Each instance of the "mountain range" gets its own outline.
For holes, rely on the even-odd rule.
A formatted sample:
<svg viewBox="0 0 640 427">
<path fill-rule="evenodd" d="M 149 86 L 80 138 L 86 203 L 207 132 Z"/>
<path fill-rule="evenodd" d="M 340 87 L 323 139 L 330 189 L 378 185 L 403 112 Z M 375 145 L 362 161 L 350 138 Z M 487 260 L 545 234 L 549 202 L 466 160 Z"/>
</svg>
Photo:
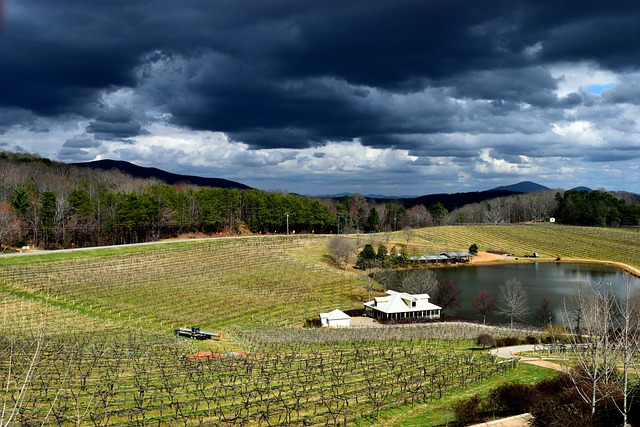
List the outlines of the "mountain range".
<svg viewBox="0 0 640 427">
<path fill-rule="evenodd" d="M 472 192 L 434 194 L 419 196 L 395 196 L 367 195 L 365 197 L 380 203 L 386 203 L 392 200 L 400 202 L 407 208 L 421 204 L 429 206 L 439 202 L 449 211 L 467 204 L 476 203 L 495 198 L 550 189 L 548 187 L 529 181 L 524 181 L 515 184 L 497 187 L 489 190 Z M 154 178 L 169 184 L 188 184 L 206 187 L 237 189 L 251 189 L 253 188 L 241 183 L 220 178 L 210 178 L 172 173 L 156 168 L 139 166 L 125 161 L 113 160 L 99 160 L 85 163 L 74 163 L 75 166 L 106 170 L 116 169 L 137 178 Z M 342 193 L 339 194 L 321 196 L 337 199 L 351 193 Z M 578 187 L 575 189 L 591 190 L 585 187 Z"/>
<path fill-rule="evenodd" d="M 176 174 L 152 167 L 143 167 L 125 161 L 113 160 L 99 160 L 95 161 L 82 163 L 74 163 L 71 165 L 103 170 L 111 170 L 116 169 L 133 177 L 146 179 L 151 178 L 155 178 L 171 185 L 176 184 L 188 184 L 206 187 L 240 189 L 252 189 L 252 187 L 237 182 L 219 178 L 209 178 L 196 176 Z"/>
</svg>

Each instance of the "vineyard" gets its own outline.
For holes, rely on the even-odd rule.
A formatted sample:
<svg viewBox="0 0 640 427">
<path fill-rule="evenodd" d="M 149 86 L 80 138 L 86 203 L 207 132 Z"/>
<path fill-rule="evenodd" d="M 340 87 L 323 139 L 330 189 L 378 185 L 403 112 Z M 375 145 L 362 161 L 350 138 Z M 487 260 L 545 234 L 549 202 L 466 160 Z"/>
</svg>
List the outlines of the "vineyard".
<svg viewBox="0 0 640 427">
<path fill-rule="evenodd" d="M 10 401 L 20 401 L 20 384 L 30 374 L 29 391 L 22 399 L 20 411 L 15 417 L 16 425 L 32 425 L 46 422 L 61 425 L 289 425 L 333 425 L 359 421 L 367 424 L 377 419 L 380 411 L 403 404 L 424 403 L 508 369 L 506 364 L 498 364 L 485 352 L 472 352 L 448 341 L 438 342 L 419 337 L 418 328 L 414 330 L 411 340 L 398 334 L 393 340 L 378 340 L 370 330 L 368 339 L 362 339 L 355 344 L 302 344 L 276 345 L 253 342 L 256 352 L 238 357 L 186 357 L 189 351 L 186 345 L 156 336 L 140 337 L 136 330 L 122 331 L 118 334 L 101 333 L 99 339 L 70 334 L 62 338 L 49 340 L 40 348 L 34 339 L 3 339 L 2 350 L 3 370 L 11 363 Z M 36 365 L 31 364 L 34 353 L 39 355 Z"/>
<path fill-rule="evenodd" d="M 443 249 L 467 249 L 471 243 L 476 243 L 481 251 L 495 250 L 508 252 L 521 257 L 534 251 L 547 258 L 573 258 L 620 262 L 640 269 L 640 233 L 639 229 L 582 227 L 566 226 L 554 224 L 532 224 L 530 225 L 486 226 L 452 226 L 425 228 L 413 231 L 411 241 L 436 250 Z M 398 240 L 403 239 L 398 233 Z"/>
<path fill-rule="evenodd" d="M 16 264 L 0 266 L 4 290 L 27 299 L 46 300 L 54 307 L 72 310 L 91 318 L 162 331 L 193 324 L 208 328 L 223 328 L 229 325 L 262 324 L 284 326 L 300 326 L 306 318 L 334 305 L 350 308 L 361 306 L 353 297 L 354 290 L 363 286 L 362 278 L 336 270 L 324 264 L 301 261 L 290 254 L 290 250 L 317 245 L 317 240 L 303 238 L 289 241 L 282 238 L 233 239 L 188 243 L 173 243 L 112 251 L 74 252 L 71 257 L 64 254 L 49 255 L 41 262 L 38 257 L 10 259 Z"/>
<path fill-rule="evenodd" d="M 421 405 L 505 371 L 509 366 L 497 363 L 471 343 L 483 328 L 477 325 L 439 323 L 412 327 L 357 328 L 343 330 L 303 329 L 304 320 L 337 307 L 343 309 L 360 308 L 370 282 L 362 273 L 334 268 L 326 259 L 327 236 L 268 237 L 220 239 L 0 258 L 0 357 L 4 410 L 0 425 L 283 425 L 372 424 L 384 411 L 404 405 Z M 411 243 L 427 252 L 447 248 L 463 249 L 476 242 L 481 250 L 497 248 L 514 253 L 536 251 L 548 256 L 602 258 L 640 266 L 637 231 L 540 226 L 498 227 L 445 227 L 415 230 Z M 197 341 L 173 337 L 173 328 L 193 325 L 222 333 L 222 340 Z M 386 235 L 354 236 L 361 245 L 375 240 L 392 246 L 406 238 L 400 232 Z M 199 351 L 210 351 L 206 357 L 188 357 Z"/>
</svg>

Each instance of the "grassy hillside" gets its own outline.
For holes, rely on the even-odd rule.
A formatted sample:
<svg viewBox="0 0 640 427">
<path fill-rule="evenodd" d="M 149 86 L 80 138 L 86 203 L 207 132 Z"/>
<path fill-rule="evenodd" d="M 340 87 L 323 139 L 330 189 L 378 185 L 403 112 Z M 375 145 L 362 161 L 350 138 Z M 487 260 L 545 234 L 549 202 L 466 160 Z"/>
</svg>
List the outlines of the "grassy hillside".
<svg viewBox="0 0 640 427">
<path fill-rule="evenodd" d="M 148 329 L 172 331 L 174 327 L 198 325 L 204 328 L 223 329 L 229 325 L 302 326 L 304 319 L 339 306 L 346 309 L 361 306 L 353 291 L 363 286 L 363 278 L 333 268 L 322 262 L 309 261 L 295 255 L 302 252 L 322 253 L 323 238 L 263 238 L 231 239 L 130 247 L 126 248 L 68 252 L 37 256 L 5 258 L 0 260 L 3 291 L 33 301 L 43 301 L 46 297 L 53 308 L 77 311 L 86 317 Z"/>
<path fill-rule="evenodd" d="M 403 402 L 415 404 L 414 416 L 440 397 L 485 381 L 500 370 L 483 353 L 472 349 L 471 339 L 478 334 L 478 327 L 439 328 L 435 325 L 406 329 L 332 331 L 300 329 L 304 320 L 324 311 L 361 307 L 368 279 L 359 271 L 335 269 L 328 260 L 326 246 L 331 236 L 272 236 L 169 243 L 108 249 L 80 250 L 0 258 L 0 358 L 6 403 L 21 402 L 15 420 L 28 424 L 116 425 L 276 424 L 309 425 L 339 422 L 370 424 L 380 417 L 392 416 L 395 422 L 402 417 Z M 409 243 L 412 251 L 430 253 L 448 249 L 465 249 L 475 242 L 481 250 L 498 249 L 519 255 L 536 251 L 545 256 L 605 259 L 640 267 L 640 236 L 637 231 L 543 226 L 442 227 L 370 236 L 350 236 L 361 245 L 382 243 L 389 247 Z M 192 325 L 224 333 L 221 341 L 194 342 L 172 336 L 173 328 Z M 184 355 L 207 349 L 219 352 L 250 350 L 249 358 L 224 358 L 193 362 Z M 28 394 L 18 392 L 26 382 Z"/>
<path fill-rule="evenodd" d="M 537 224 L 535 225 L 474 226 L 451 226 L 427 228 L 412 231 L 410 241 L 434 250 L 443 249 L 466 249 L 473 243 L 477 244 L 480 251 L 501 250 L 521 257 L 536 251 L 543 257 L 554 258 L 576 258 L 620 262 L 640 269 L 640 229 L 625 229 L 563 226 L 555 224 Z M 403 242 L 407 237 L 400 232 L 395 234 L 398 241 Z"/>
</svg>

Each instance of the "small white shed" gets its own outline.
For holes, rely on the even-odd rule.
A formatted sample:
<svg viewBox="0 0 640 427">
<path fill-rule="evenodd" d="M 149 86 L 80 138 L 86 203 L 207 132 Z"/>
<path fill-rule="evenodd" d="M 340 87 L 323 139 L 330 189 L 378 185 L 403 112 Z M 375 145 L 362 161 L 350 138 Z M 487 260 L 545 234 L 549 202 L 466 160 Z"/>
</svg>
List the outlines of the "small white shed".
<svg viewBox="0 0 640 427">
<path fill-rule="evenodd" d="M 319 316 L 323 327 L 350 327 L 350 316 L 338 309 L 336 309 L 327 313 L 320 313 Z"/>
</svg>

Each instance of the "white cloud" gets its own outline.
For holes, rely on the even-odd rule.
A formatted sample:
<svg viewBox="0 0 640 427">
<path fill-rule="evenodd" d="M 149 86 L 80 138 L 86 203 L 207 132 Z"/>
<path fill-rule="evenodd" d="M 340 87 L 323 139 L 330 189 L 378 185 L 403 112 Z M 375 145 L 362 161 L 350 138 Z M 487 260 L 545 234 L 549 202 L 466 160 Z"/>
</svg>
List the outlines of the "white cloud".
<svg viewBox="0 0 640 427">
<path fill-rule="evenodd" d="M 564 143 L 572 144 L 574 148 L 587 145 L 590 146 L 599 146 L 604 143 L 603 139 L 599 133 L 590 122 L 581 120 L 577 120 L 579 121 L 556 123 L 551 123 L 551 131 L 562 138 Z"/>
<path fill-rule="evenodd" d="M 479 153 L 479 159 L 482 163 L 476 163 L 475 168 L 476 171 L 483 174 L 520 174 L 525 172 L 530 173 L 533 171 L 531 169 L 532 165 L 530 159 L 526 156 L 518 156 L 520 163 L 511 162 L 502 158 L 494 158 L 491 154 L 492 148 L 482 148 Z"/>
<path fill-rule="evenodd" d="M 566 63 L 554 65 L 549 67 L 550 73 L 557 81 L 558 86 L 557 95 L 562 98 L 572 93 L 578 93 L 582 91 L 588 90 L 589 87 L 602 86 L 614 87 L 619 82 L 619 76 L 613 72 L 599 68 L 596 64 L 585 62 L 576 64 L 574 63 Z"/>
</svg>

